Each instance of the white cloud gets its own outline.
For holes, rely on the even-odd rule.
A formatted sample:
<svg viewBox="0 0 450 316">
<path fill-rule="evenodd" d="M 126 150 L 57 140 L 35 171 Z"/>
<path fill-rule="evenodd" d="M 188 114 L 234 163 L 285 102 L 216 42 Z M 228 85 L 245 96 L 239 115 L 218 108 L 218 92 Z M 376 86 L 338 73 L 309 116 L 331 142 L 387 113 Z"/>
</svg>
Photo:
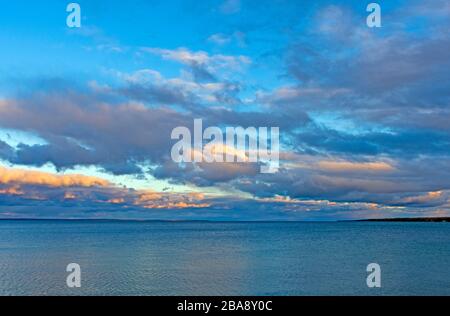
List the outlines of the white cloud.
<svg viewBox="0 0 450 316">
<path fill-rule="evenodd" d="M 230 42 L 231 40 L 232 39 L 228 36 L 224 34 L 220 33 L 218 33 L 211 35 L 208 39 L 208 41 L 218 45 L 224 45 Z"/>
<path fill-rule="evenodd" d="M 240 12 L 241 8 L 241 1 L 239 0 L 226 0 L 221 4 L 220 9 L 220 11 L 224 14 L 234 14 Z"/>
<path fill-rule="evenodd" d="M 177 49 L 172 50 L 168 49 L 154 48 L 143 48 L 143 51 L 157 55 L 161 56 L 163 59 L 175 61 L 187 65 L 202 65 L 216 69 L 221 68 L 230 68 L 235 69 L 251 63 L 251 59 L 246 56 L 240 55 L 236 56 L 226 55 L 219 54 L 211 55 L 204 51 L 198 51 L 194 52 L 182 47 Z"/>
</svg>

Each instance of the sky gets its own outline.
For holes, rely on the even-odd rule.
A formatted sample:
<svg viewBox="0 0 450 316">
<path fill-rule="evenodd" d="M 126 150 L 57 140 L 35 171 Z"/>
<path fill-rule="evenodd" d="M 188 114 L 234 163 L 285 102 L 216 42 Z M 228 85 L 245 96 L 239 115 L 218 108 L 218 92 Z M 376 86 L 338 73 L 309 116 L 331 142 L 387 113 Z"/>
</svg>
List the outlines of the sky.
<svg viewBox="0 0 450 316">
<path fill-rule="evenodd" d="M 193 1 L 183 0 L 78 1 L 81 9 L 81 28 L 69 28 L 66 23 L 68 1 L 59 0 L 25 1 L 2 1 L 0 16 L 0 218 L 61 218 L 191 220 L 289 220 L 321 221 L 397 217 L 450 216 L 450 4 L 447 0 L 407 1 L 380 1 L 382 27 L 369 28 L 366 23 L 368 1 L 230 0 Z M 175 163 L 171 158 L 171 131 L 178 126 L 192 127 L 195 119 L 202 119 L 204 126 L 280 127 L 280 167 L 277 173 L 261 174 L 258 163 Z"/>
</svg>

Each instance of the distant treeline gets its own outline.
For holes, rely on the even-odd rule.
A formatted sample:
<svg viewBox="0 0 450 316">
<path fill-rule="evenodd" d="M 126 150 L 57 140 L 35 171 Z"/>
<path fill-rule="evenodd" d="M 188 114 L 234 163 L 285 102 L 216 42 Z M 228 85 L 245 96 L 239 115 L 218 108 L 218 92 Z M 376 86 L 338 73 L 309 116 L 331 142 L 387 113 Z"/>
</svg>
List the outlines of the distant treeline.
<svg viewBox="0 0 450 316">
<path fill-rule="evenodd" d="M 450 222 L 450 217 L 425 217 L 421 218 L 393 218 L 373 219 L 361 220 L 361 221 L 382 222 Z"/>
</svg>

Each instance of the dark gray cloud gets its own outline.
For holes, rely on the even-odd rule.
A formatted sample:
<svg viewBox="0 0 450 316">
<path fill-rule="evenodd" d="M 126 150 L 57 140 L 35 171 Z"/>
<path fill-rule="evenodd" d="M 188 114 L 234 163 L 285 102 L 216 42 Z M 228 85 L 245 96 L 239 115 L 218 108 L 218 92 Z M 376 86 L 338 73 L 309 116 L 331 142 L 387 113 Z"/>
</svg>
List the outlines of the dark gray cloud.
<svg viewBox="0 0 450 316">
<path fill-rule="evenodd" d="M 52 90 L 46 93 L 42 89 L 39 93 L 28 94 L 9 101 L 7 107 L 1 108 L 0 126 L 29 132 L 43 138 L 47 143 L 34 145 L 19 144 L 13 154 L 10 148 L 8 159 L 12 163 L 25 165 L 42 166 L 50 162 L 58 169 L 69 169 L 78 166 L 97 166 L 115 174 L 142 174 L 141 164 L 153 164 L 160 165 L 154 173 L 160 177 L 172 175 L 186 181 L 201 183 L 201 177 L 205 183 L 223 182 L 238 176 L 246 167 L 242 166 L 229 174 L 220 172 L 217 166 L 203 165 L 200 173 L 188 173 L 179 166 L 170 164 L 170 152 L 174 141 L 169 138 L 174 127 L 185 126 L 192 129 L 194 118 L 204 119 L 204 126 L 281 126 L 287 130 L 293 129 L 302 121 L 308 121 L 309 117 L 305 114 L 294 121 L 281 113 L 239 112 L 222 108 L 217 109 L 197 107 L 195 112 L 183 112 L 155 106 L 149 106 L 131 102 L 123 103 L 119 96 L 115 101 L 106 103 L 103 95 L 97 96 L 96 92 L 75 91 L 58 93 Z"/>
<path fill-rule="evenodd" d="M 354 21 L 362 18 L 344 6 L 328 6 L 318 11 L 308 34 L 300 34 L 289 46 L 286 55 L 286 77 L 294 79 L 294 83 L 287 89 L 278 89 L 260 98 L 261 102 L 294 113 L 300 108 L 307 111 L 321 111 L 338 113 L 340 117 L 353 120 L 359 125 L 376 124 L 385 128 L 416 128 L 448 130 L 450 98 L 450 58 L 449 13 L 444 10 L 427 9 L 419 2 L 412 2 L 408 9 L 384 13 L 383 18 L 389 22 L 388 29 L 370 29 Z M 417 25 L 417 18 L 427 19 L 429 23 Z M 440 1 L 437 7 L 447 8 L 445 1 Z"/>
<path fill-rule="evenodd" d="M 6 143 L 0 140 L 0 159 L 3 159 L 8 160 L 12 158 L 14 153 L 14 152 L 13 148 Z"/>
<path fill-rule="evenodd" d="M 138 171 L 137 167 L 132 162 L 157 161 L 170 154 L 170 135 L 173 128 L 177 126 L 184 126 L 193 121 L 189 117 L 171 110 L 159 108 L 147 108 L 138 104 L 106 104 L 96 99 L 95 96 L 82 94 L 76 96 L 52 93 L 45 95 L 41 92 L 28 98 L 12 101 L 8 108 L 3 110 L 0 119 L 0 125 L 4 127 L 28 131 L 37 135 L 46 140 L 47 144 L 30 146 L 21 144 L 18 148 L 12 161 L 19 164 L 42 165 L 49 161 L 59 168 L 69 168 L 79 165 L 98 165 L 112 171 L 116 170 L 125 171 Z"/>
<path fill-rule="evenodd" d="M 102 97 L 98 98 L 95 92 L 59 93 L 52 91 L 46 93 L 42 90 L 37 94 L 32 94 L 9 101 L 8 110 L 4 110 L 0 118 L 0 126 L 23 130 L 36 134 L 46 140 L 47 144 L 35 145 L 20 144 L 11 156 L 11 148 L 6 147 L 10 162 L 17 164 L 41 166 L 49 162 L 59 169 L 68 169 L 78 166 L 96 166 L 114 174 L 143 174 L 149 169 L 141 169 L 142 165 L 152 165 L 149 172 L 159 179 L 167 179 L 174 183 L 181 183 L 208 186 L 228 182 L 231 186 L 261 197 L 269 197 L 279 194 L 300 198 L 331 198 L 340 200 L 351 199 L 361 202 L 388 202 L 395 199 L 393 195 L 408 192 L 420 193 L 448 188 L 447 176 L 427 171 L 419 172 L 421 166 L 433 159 L 439 159 L 439 163 L 448 170 L 450 138 L 444 131 L 398 128 L 394 130 L 354 133 L 339 131 L 318 125 L 308 114 L 298 109 L 295 116 L 273 108 L 268 112 L 241 112 L 223 108 L 196 108 L 195 112 L 173 110 L 131 102 L 123 103 L 120 97 L 114 102 L 106 103 Z M 290 169 L 282 168 L 278 175 L 259 175 L 259 166 L 248 164 L 194 164 L 178 165 L 170 160 L 170 151 L 173 144 L 170 138 L 171 130 L 179 125 L 192 128 L 193 118 L 204 118 L 204 126 L 277 126 L 281 128 L 283 141 L 291 151 L 315 156 L 317 160 L 336 159 L 371 161 L 383 156 L 399 162 L 399 171 L 393 175 L 389 173 L 377 177 L 373 174 L 366 174 L 354 179 L 350 173 L 337 176 L 327 170 L 296 168 Z M 407 167 L 408 158 L 417 162 L 413 167 Z M 413 160 L 425 155 L 430 160 Z M 401 172 L 407 172 L 408 176 L 404 176 Z"/>
<path fill-rule="evenodd" d="M 172 183 L 183 184 L 194 184 L 197 186 L 212 186 L 218 183 L 222 183 L 241 178 L 254 177 L 258 175 L 260 171 L 260 167 L 259 164 L 240 163 L 208 163 L 188 164 L 181 166 L 174 163 L 171 161 L 166 161 L 152 171 L 152 175 L 160 179 L 171 179 Z"/>
<path fill-rule="evenodd" d="M 194 96 L 189 94 L 186 94 L 179 90 L 169 86 L 159 86 L 148 84 L 144 85 L 134 84 L 130 84 L 129 86 L 118 89 L 117 92 L 130 99 L 135 100 L 147 102 L 151 104 L 168 105 L 187 104 L 191 103 Z"/>
<path fill-rule="evenodd" d="M 293 144 L 298 151 L 305 151 L 309 153 L 325 153 L 342 155 L 346 156 L 371 155 L 386 155 L 398 158 L 413 157 L 424 155 L 432 155 L 443 156 L 448 158 L 450 154 L 450 134 L 447 132 L 425 129 L 403 129 L 397 128 L 384 131 L 380 130 L 365 131 L 352 133 L 352 132 L 339 131 L 314 124 L 310 125 L 295 133 L 293 137 Z"/>
</svg>

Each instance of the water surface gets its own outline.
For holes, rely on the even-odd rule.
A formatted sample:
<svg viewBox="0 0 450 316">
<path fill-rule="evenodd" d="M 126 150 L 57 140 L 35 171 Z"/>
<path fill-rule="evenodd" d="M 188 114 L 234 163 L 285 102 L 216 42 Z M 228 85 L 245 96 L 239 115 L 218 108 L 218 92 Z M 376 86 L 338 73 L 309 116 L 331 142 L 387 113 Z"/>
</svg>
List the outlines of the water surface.
<svg viewBox="0 0 450 316">
<path fill-rule="evenodd" d="M 164 222 L 26 221 L 0 221 L 0 295 L 264 295 L 450 295 L 450 223 L 382 223 L 360 222 L 330 223 L 250 223 Z M 70 290 L 66 285 L 66 265 L 73 262 L 80 264 L 82 271 L 82 288 Z M 366 266 L 373 262 L 380 264 L 382 269 L 382 289 L 369 289 L 366 284 Z"/>
</svg>

